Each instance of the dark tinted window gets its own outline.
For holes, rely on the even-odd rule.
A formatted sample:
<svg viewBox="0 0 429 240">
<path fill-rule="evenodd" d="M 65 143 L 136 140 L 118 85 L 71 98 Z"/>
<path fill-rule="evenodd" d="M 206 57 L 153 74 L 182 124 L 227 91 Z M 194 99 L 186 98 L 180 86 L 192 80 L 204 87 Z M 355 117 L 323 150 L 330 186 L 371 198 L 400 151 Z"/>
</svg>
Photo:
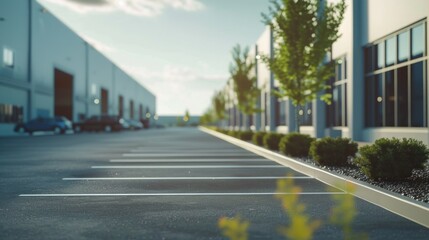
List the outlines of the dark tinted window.
<svg viewBox="0 0 429 240">
<path fill-rule="evenodd" d="M 415 64 L 411 65 L 411 126 L 420 127 L 424 126 L 424 96 L 423 71 L 423 61 Z"/>
</svg>

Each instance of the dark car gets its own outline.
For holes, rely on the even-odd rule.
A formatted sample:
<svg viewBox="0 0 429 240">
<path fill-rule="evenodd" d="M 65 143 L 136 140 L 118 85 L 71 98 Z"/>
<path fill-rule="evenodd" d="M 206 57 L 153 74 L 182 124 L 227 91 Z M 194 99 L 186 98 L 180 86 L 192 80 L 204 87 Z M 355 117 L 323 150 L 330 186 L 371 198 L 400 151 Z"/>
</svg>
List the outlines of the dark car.
<svg viewBox="0 0 429 240">
<path fill-rule="evenodd" d="M 104 115 L 100 116 L 93 116 L 87 119 L 82 122 L 73 124 L 73 128 L 75 132 L 88 131 L 103 131 L 108 132 L 115 131 L 119 131 L 125 127 L 123 126 L 127 124 L 126 123 L 121 117 L 114 115 Z"/>
<path fill-rule="evenodd" d="M 133 130 L 139 130 L 143 128 L 143 124 L 139 121 L 131 119 L 125 119 L 126 123 L 130 126 L 128 126 L 128 129 Z"/>
<path fill-rule="evenodd" d="M 58 116 L 54 117 L 40 117 L 31 120 L 26 123 L 18 123 L 15 127 L 15 132 L 23 133 L 27 132 L 31 134 L 34 132 L 39 131 L 51 131 L 55 133 L 56 134 L 60 134 L 58 133 L 64 134 L 67 130 L 71 130 L 72 128 L 72 123 L 66 118 L 61 116 Z"/>
</svg>

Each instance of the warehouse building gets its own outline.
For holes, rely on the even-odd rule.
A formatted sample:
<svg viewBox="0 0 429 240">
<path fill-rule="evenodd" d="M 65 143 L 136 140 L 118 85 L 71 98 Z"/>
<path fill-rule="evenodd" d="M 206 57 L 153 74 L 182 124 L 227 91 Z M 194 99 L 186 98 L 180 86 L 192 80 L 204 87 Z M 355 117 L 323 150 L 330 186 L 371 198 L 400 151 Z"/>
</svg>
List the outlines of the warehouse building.
<svg viewBox="0 0 429 240">
<path fill-rule="evenodd" d="M 404 1 L 400 0 L 346 0 L 347 8 L 344 20 L 340 28 L 341 37 L 333 46 L 330 56 L 331 60 L 336 62 L 335 77 L 329 81 L 332 95 L 332 104 L 328 105 L 319 100 L 307 104 L 304 108 L 299 110 L 301 126 L 301 132 L 317 137 L 332 136 L 349 137 L 356 141 L 372 142 L 381 137 L 413 137 L 429 144 L 428 117 L 428 39 L 427 20 L 429 16 L 429 1 L 423 0 Z M 250 121 L 237 112 L 236 105 L 227 105 L 228 120 L 226 124 L 237 129 L 251 127 L 256 130 L 271 131 L 285 133 L 295 131 L 295 108 L 287 98 L 277 99 L 272 92 L 278 87 L 278 83 L 265 64 L 258 59 L 261 54 L 272 56 L 273 40 L 272 31 L 268 27 L 256 42 L 252 54 L 257 64 L 254 73 L 257 77 L 259 86 L 262 90 L 260 100 L 260 107 L 263 111 L 250 117 Z M 231 87 L 225 86 L 225 91 L 231 95 Z"/>
<path fill-rule="evenodd" d="M 94 115 L 108 114 L 113 115 L 119 115 L 125 118 L 140 120 L 150 116 L 154 116 L 156 112 L 156 97 L 144 87 L 65 25 L 35 0 L 5 0 L 0 2 L 0 48 L 2 55 L 0 69 L 0 135 L 7 135 L 12 134 L 15 123 L 35 118 L 39 116 L 47 116 L 62 115 L 73 121 L 78 121 Z"/>
</svg>

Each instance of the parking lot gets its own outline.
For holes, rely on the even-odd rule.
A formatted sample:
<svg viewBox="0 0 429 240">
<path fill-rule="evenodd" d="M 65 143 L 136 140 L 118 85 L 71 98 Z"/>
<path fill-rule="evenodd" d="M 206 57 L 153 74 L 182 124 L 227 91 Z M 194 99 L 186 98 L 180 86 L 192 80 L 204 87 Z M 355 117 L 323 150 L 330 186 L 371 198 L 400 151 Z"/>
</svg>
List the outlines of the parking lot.
<svg viewBox="0 0 429 240">
<path fill-rule="evenodd" d="M 218 219 L 223 216 L 239 216 L 252 222 L 249 228 L 250 239 L 283 239 L 277 232 L 278 227 L 287 224 L 288 220 L 274 196 L 276 188 L 276 181 L 292 174 L 295 184 L 301 187 L 300 201 L 306 205 L 306 212 L 314 219 L 320 219 L 325 223 L 315 234 L 316 239 L 342 239 L 341 229 L 329 225 L 328 221 L 332 204 L 331 196 L 344 193 L 338 190 L 330 190 L 324 183 L 242 149 L 193 128 L 173 128 L 131 132 L 107 133 L 89 133 L 65 135 L 0 138 L 0 192 L 0 239 L 223 239 L 217 225 Z M 362 200 L 356 199 L 357 213 L 353 231 L 365 233 L 372 239 L 426 239 L 429 233 L 428 229 Z"/>
</svg>

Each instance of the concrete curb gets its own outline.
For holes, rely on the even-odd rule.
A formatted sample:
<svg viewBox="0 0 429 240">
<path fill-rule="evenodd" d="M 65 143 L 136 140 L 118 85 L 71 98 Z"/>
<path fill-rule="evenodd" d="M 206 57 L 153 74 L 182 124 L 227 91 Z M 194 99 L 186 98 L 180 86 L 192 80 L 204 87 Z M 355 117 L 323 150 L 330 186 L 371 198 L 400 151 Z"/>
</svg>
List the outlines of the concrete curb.
<svg viewBox="0 0 429 240">
<path fill-rule="evenodd" d="M 355 186 L 355 190 L 352 194 L 362 199 L 408 219 L 426 227 L 429 228 L 429 205 L 413 200 L 396 193 L 392 192 L 386 190 L 355 179 L 330 173 L 320 169 L 266 149 L 238 139 L 203 127 L 199 127 L 200 130 L 252 152 L 256 154 L 277 162 L 278 163 L 291 168 L 297 171 L 315 178 L 329 185 L 334 186 L 348 193 L 349 185 Z"/>
</svg>

